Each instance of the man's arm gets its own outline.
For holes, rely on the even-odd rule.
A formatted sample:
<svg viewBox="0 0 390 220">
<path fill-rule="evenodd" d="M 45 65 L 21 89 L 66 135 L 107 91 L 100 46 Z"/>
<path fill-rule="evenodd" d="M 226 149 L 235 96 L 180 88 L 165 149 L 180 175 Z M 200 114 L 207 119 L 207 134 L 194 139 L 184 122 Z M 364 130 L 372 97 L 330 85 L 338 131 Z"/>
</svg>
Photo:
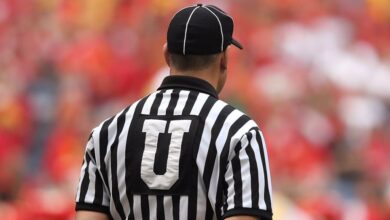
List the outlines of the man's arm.
<svg viewBox="0 0 390 220">
<path fill-rule="evenodd" d="M 76 220 L 109 220 L 109 218 L 106 214 L 97 212 L 87 211 L 77 211 L 76 214 Z M 236 220 L 238 220 L 237 218 Z"/>
<path fill-rule="evenodd" d="M 227 192 L 224 208 L 226 210 L 223 216 L 230 220 L 244 220 L 263 219 L 272 220 L 272 207 L 271 194 L 272 190 L 266 146 L 262 133 L 258 128 L 253 128 L 243 135 L 238 142 L 232 142 L 234 145 L 233 150 L 230 152 L 228 165 L 224 176 L 226 185 L 225 191 Z"/>
<path fill-rule="evenodd" d="M 76 204 L 75 208 L 77 213 L 78 219 L 86 220 L 91 219 L 103 219 L 98 217 L 104 215 L 110 216 L 109 208 L 110 200 L 104 180 L 100 172 L 98 163 L 104 155 L 97 154 L 94 152 L 100 152 L 100 149 L 94 147 L 94 143 L 93 132 L 88 141 L 85 152 L 83 162 L 80 173 L 79 183 L 78 184 L 76 196 Z M 96 155 L 101 155 L 97 157 Z M 98 139 L 99 137 L 95 138 Z"/>
</svg>

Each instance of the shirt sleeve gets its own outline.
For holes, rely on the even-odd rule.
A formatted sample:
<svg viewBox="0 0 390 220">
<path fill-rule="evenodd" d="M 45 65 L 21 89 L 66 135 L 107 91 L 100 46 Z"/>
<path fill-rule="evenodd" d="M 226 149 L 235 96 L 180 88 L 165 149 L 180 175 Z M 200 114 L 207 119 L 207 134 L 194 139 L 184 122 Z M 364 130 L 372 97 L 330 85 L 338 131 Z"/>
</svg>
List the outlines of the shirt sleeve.
<svg viewBox="0 0 390 220">
<path fill-rule="evenodd" d="M 93 135 L 91 134 L 87 144 L 82 165 L 80 175 L 79 181 L 77 189 L 76 200 L 76 211 L 81 210 L 93 211 L 105 213 L 109 216 L 109 195 L 107 191 L 99 169 L 96 163 L 95 154 L 95 150 L 94 146 Z"/>
<path fill-rule="evenodd" d="M 241 137 L 231 153 L 225 175 L 226 188 L 225 190 L 226 194 L 224 204 L 224 218 L 237 215 L 248 215 L 260 217 L 262 220 L 267 219 L 272 219 L 272 200 L 271 196 L 272 190 L 268 158 L 265 142 L 261 131 L 257 128 L 249 131 Z"/>
</svg>

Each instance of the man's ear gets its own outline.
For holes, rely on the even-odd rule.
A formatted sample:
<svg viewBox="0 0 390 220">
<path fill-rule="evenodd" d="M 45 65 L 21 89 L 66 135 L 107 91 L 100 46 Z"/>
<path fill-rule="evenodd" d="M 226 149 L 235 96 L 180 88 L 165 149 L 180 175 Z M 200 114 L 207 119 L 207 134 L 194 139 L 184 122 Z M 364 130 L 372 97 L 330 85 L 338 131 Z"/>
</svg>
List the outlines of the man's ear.
<svg viewBox="0 0 390 220">
<path fill-rule="evenodd" d="M 166 64 L 170 67 L 170 63 L 169 54 L 167 46 L 167 44 L 166 42 L 163 46 L 163 52 Z"/>
<path fill-rule="evenodd" d="M 227 70 L 228 61 L 228 57 L 229 45 L 224 52 L 222 54 L 220 61 L 220 66 L 222 70 Z"/>
</svg>

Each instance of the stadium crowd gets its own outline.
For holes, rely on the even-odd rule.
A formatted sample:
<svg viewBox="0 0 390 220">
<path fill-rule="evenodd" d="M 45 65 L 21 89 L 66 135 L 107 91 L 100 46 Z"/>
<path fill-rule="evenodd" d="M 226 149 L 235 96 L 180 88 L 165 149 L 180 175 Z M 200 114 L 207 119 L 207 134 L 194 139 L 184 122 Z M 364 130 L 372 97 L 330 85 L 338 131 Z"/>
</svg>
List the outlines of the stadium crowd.
<svg viewBox="0 0 390 220">
<path fill-rule="evenodd" d="M 276 220 L 390 220 L 390 0 L 251 0 L 230 1 L 215 0 L 204 2 L 215 4 L 232 14 L 235 19 L 235 35 L 245 46 L 244 51 L 231 50 L 228 84 L 221 97 L 251 115 L 264 131 L 270 156 L 273 187 L 274 216 Z M 73 218 L 75 190 L 88 132 L 101 121 L 157 87 L 163 76 L 168 74 L 162 56 L 162 46 L 165 41 L 167 25 L 173 13 L 179 8 L 195 1 L 172 0 L 168 1 L 150 0 L 90 0 L 76 1 L 54 0 L 1 0 L 0 8 L 0 220 L 67 220 Z"/>
</svg>

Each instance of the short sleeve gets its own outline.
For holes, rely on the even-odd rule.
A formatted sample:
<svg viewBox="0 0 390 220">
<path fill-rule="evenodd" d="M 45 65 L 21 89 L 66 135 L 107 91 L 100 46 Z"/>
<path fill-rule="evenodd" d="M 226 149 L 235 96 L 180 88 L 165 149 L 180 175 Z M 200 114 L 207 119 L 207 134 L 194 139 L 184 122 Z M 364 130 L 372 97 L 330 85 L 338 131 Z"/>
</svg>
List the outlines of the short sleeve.
<svg viewBox="0 0 390 220">
<path fill-rule="evenodd" d="M 96 164 L 95 155 L 95 151 L 92 133 L 87 144 L 82 165 L 80 173 L 79 183 L 78 184 L 76 198 L 76 211 L 81 210 L 100 212 L 105 213 L 109 215 L 109 197 L 104 183 L 100 172 Z"/>
<path fill-rule="evenodd" d="M 265 142 L 261 131 L 257 128 L 255 128 L 247 132 L 234 147 L 231 158 L 228 163 L 225 175 L 225 180 L 227 188 L 225 190 L 226 194 L 224 204 L 224 218 L 237 215 L 248 215 L 260 217 L 262 220 L 267 219 L 272 219 L 272 200 L 271 196 L 272 190 L 268 158 Z"/>
</svg>

